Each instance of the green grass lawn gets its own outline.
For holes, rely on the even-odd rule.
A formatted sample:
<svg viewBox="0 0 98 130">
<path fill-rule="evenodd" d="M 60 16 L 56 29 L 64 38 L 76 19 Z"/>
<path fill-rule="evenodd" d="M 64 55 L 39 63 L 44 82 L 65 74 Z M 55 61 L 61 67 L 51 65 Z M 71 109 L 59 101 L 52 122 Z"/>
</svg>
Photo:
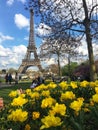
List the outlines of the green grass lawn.
<svg viewBox="0 0 98 130">
<path fill-rule="evenodd" d="M 10 99 L 8 95 L 12 90 L 16 90 L 22 88 L 24 90 L 28 88 L 30 88 L 31 82 L 22 82 L 24 83 L 20 83 L 16 85 L 13 84 L 12 86 L 7 86 L 7 85 L 4 87 L 0 88 L 0 98 L 1 96 L 4 100 L 4 104 L 10 103 L 9 102 Z"/>
<path fill-rule="evenodd" d="M 4 100 L 4 104 L 5 104 L 9 103 L 10 99 L 10 97 L 8 96 L 11 91 L 15 90 L 20 89 L 20 88 L 24 90 L 30 88 L 31 82 L 32 81 L 20 81 L 19 83 L 15 85 L 16 84 L 12 84 L 12 86 L 8 86 L 6 85 L 5 87 L 1 87 L 0 90 L 0 98 L 1 96 Z M 51 81 L 50 80 L 46 80 L 45 83 L 45 84 L 49 84 Z"/>
</svg>

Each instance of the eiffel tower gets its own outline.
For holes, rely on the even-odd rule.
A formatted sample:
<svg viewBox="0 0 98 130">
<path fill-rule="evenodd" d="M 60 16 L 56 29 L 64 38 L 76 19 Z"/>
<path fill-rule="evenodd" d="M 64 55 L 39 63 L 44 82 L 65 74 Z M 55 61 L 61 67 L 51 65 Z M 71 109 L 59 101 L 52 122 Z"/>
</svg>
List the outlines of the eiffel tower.
<svg viewBox="0 0 98 130">
<path fill-rule="evenodd" d="M 34 14 L 33 9 L 30 9 L 30 29 L 29 40 L 29 44 L 27 48 L 27 51 L 25 57 L 22 61 L 22 63 L 19 68 L 18 71 L 18 73 L 25 73 L 28 67 L 35 66 L 37 66 L 40 71 L 42 70 L 41 64 L 40 63 L 40 59 L 38 57 L 37 53 L 37 49 L 35 45 L 34 36 L 34 19 L 33 18 Z"/>
</svg>

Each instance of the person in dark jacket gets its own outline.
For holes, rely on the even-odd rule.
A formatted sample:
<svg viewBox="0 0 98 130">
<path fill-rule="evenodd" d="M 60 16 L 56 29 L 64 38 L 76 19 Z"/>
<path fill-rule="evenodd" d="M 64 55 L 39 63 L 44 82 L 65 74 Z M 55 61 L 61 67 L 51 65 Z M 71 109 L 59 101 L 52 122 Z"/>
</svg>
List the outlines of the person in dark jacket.
<svg viewBox="0 0 98 130">
<path fill-rule="evenodd" d="M 8 83 L 8 72 L 5 77 L 5 81 L 7 85 Z"/>
<path fill-rule="evenodd" d="M 9 85 L 10 84 L 11 84 L 12 81 L 12 77 L 11 72 L 8 76 Z"/>
</svg>

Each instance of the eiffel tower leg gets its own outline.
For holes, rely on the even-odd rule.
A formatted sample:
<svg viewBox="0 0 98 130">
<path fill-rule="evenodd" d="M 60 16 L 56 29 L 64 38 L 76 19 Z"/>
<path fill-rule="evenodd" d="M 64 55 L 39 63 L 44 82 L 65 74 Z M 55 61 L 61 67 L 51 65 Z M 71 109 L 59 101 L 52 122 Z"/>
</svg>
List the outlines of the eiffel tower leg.
<svg viewBox="0 0 98 130">
<path fill-rule="evenodd" d="M 21 74 L 26 72 L 27 67 L 26 66 L 21 64 L 18 70 L 18 74 L 19 72 Z"/>
</svg>

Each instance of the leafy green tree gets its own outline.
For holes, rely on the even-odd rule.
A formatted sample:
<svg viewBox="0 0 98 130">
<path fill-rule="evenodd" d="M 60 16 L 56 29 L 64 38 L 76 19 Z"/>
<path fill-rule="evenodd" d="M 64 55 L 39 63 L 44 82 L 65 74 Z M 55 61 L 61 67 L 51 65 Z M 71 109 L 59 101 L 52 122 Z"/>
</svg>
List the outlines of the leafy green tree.
<svg viewBox="0 0 98 130">
<path fill-rule="evenodd" d="M 13 68 L 9 68 L 8 71 L 8 73 L 13 73 L 17 72 L 17 70 Z"/>
<path fill-rule="evenodd" d="M 79 76 L 80 80 L 85 80 L 90 81 L 90 69 L 89 64 L 86 63 L 88 62 L 84 63 L 83 63 L 76 67 L 76 68 L 73 73 L 73 76 L 76 77 L 77 80 Z"/>
<path fill-rule="evenodd" d="M 71 62 L 70 65 L 70 72 L 69 69 L 69 65 L 68 64 L 63 67 L 62 67 L 61 71 L 62 69 L 62 75 L 65 76 L 69 76 L 71 78 L 73 74 L 73 72 L 78 65 L 78 63 L 76 62 Z"/>
</svg>

